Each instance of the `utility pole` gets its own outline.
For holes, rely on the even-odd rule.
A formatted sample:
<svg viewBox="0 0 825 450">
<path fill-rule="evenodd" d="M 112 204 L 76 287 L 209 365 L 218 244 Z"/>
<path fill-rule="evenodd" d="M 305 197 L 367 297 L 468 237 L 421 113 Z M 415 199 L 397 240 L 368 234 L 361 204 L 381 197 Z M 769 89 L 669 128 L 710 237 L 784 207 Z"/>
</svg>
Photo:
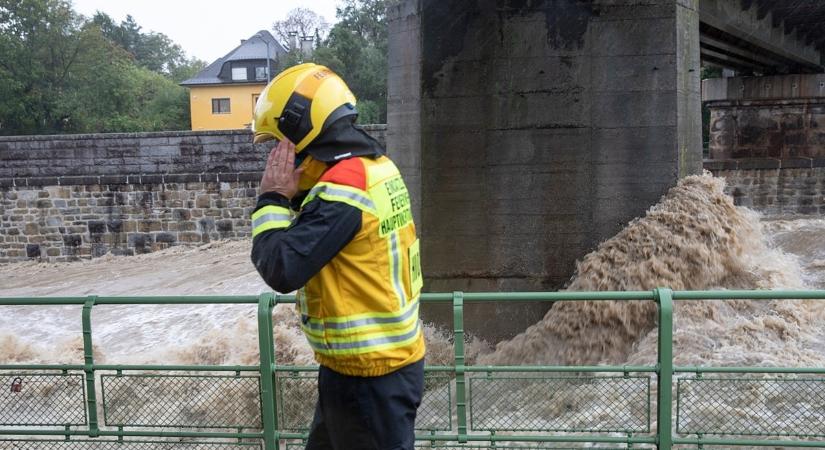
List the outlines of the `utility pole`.
<svg viewBox="0 0 825 450">
<path fill-rule="evenodd" d="M 266 65 L 266 69 L 267 85 L 271 81 L 270 66 L 270 50 L 269 41 L 263 37 L 260 32 L 253 36 L 261 39 L 265 43 L 266 47 L 266 53 L 265 57 Z"/>
</svg>

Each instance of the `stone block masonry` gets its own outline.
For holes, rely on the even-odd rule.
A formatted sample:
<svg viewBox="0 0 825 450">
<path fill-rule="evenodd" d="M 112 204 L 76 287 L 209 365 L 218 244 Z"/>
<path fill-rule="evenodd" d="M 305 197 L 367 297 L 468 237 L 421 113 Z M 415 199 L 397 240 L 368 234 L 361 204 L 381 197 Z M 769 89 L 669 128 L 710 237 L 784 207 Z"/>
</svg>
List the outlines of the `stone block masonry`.
<svg viewBox="0 0 825 450">
<path fill-rule="evenodd" d="M 727 191 L 734 199 L 735 204 L 751 208 L 769 216 L 788 215 L 825 215 L 825 160 L 806 159 L 808 160 L 745 159 L 739 160 L 707 161 L 704 166 L 717 176 L 727 178 Z"/>
<path fill-rule="evenodd" d="M 710 111 L 709 150 L 712 159 L 768 158 L 788 160 L 799 158 L 825 159 L 825 74 L 812 74 L 808 75 L 788 75 L 764 77 L 749 77 L 708 79 L 703 82 L 703 98 Z"/>
<path fill-rule="evenodd" d="M 180 244 L 201 244 L 217 239 L 246 238 L 250 232 L 249 216 L 255 205 L 257 181 L 206 182 L 198 181 L 175 183 L 127 184 L 124 176 L 123 183 L 61 186 L 17 187 L 5 190 L 0 201 L 3 213 L 0 223 L 0 263 L 29 258 L 41 258 L 53 261 L 63 261 L 87 257 L 96 257 L 111 253 L 117 255 L 130 255 L 149 252 Z M 197 179 L 200 175 L 194 174 L 191 179 Z"/>
<path fill-rule="evenodd" d="M 710 160 L 705 162 L 705 168 L 728 180 L 728 189 L 737 204 L 750 207 L 769 215 L 804 214 L 825 214 L 825 75 L 820 74 L 744 77 L 709 79 L 703 81 L 703 98 L 710 111 Z"/>
<path fill-rule="evenodd" d="M 252 146 L 248 130 L 229 131 L 11 137 L 0 139 L 0 263 L 31 259 L 62 261 L 103 256 L 107 254 L 130 255 L 154 251 L 176 245 L 197 245 L 219 239 L 249 238 L 251 229 L 250 215 L 256 203 L 257 189 L 268 146 Z M 367 125 L 365 129 L 384 143 L 384 125 Z"/>
</svg>

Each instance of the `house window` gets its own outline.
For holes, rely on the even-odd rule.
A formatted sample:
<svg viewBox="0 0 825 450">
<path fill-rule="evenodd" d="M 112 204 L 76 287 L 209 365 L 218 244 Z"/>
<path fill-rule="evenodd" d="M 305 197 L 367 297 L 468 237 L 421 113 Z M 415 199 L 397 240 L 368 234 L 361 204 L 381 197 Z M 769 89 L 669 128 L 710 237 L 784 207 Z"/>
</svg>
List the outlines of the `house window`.
<svg viewBox="0 0 825 450">
<path fill-rule="evenodd" d="M 247 79 L 247 71 L 246 67 L 236 67 L 232 68 L 232 80 L 235 81 L 246 81 Z"/>
<path fill-rule="evenodd" d="M 267 78 L 266 71 L 266 67 L 264 66 L 258 66 L 260 67 L 255 67 L 255 76 L 256 80 L 263 80 Z"/>
<path fill-rule="evenodd" d="M 212 100 L 212 114 L 230 114 L 230 98 L 217 98 Z"/>
</svg>

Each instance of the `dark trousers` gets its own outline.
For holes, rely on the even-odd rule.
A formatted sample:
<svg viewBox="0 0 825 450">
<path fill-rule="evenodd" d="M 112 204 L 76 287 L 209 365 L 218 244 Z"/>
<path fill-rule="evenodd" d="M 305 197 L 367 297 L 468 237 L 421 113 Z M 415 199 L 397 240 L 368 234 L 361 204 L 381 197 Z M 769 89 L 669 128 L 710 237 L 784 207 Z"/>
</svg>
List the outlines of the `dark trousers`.
<svg viewBox="0 0 825 450">
<path fill-rule="evenodd" d="M 319 397 L 306 449 L 311 450 L 413 450 L 415 440 L 414 429 L 416 413 L 422 399 L 424 378 L 423 360 L 386 375 L 377 377 L 359 377 L 343 375 L 321 366 L 319 372 L 318 385 Z"/>
</svg>

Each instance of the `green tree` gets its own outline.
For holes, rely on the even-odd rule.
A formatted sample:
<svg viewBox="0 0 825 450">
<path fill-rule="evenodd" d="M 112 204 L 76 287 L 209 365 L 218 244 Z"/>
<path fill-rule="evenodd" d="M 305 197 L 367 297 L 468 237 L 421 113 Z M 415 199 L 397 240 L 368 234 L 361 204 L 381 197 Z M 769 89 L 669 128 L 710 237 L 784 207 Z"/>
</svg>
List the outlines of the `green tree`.
<svg viewBox="0 0 825 450">
<path fill-rule="evenodd" d="M 328 66 L 346 80 L 358 99 L 359 123 L 386 123 L 387 87 L 387 27 L 386 10 L 391 0 L 344 0 L 343 5 L 337 9 L 338 23 L 331 29 L 327 38 L 315 51 L 311 59 L 316 62 Z"/>
<path fill-rule="evenodd" d="M 197 58 L 189 58 L 184 63 L 173 67 L 167 76 L 177 83 L 179 83 L 194 76 L 208 65 L 206 62 Z"/>
<path fill-rule="evenodd" d="M 60 0 L 0 0 L 0 83 L 2 94 L 0 101 L 0 120 L 3 134 L 14 132 L 30 133 L 40 131 L 50 132 L 62 129 L 65 117 L 58 111 L 57 104 L 61 96 L 71 91 L 78 72 L 85 70 L 84 63 L 91 54 L 99 53 L 105 42 L 96 31 L 83 26 L 82 18 L 75 13 L 68 2 Z"/>
<path fill-rule="evenodd" d="M 310 37 L 315 38 L 317 43 L 329 30 L 330 26 L 323 17 L 310 9 L 298 7 L 289 11 L 284 19 L 274 22 L 272 29 L 276 37 L 284 46 L 289 52 L 300 50 L 298 42 L 301 38 Z"/>
<path fill-rule="evenodd" d="M 128 15 L 120 24 L 116 24 L 112 18 L 103 12 L 97 11 L 90 21 L 99 27 L 103 35 L 132 55 L 138 65 L 159 73 L 172 74 L 177 68 L 191 63 L 186 57 L 181 47 L 164 34 L 154 32 L 144 33 L 132 16 Z"/>
<path fill-rule="evenodd" d="M 141 34 L 139 26 L 130 19 L 119 25 L 99 14 L 91 21 L 74 12 L 67 0 L 0 0 L 0 135 L 189 129 L 188 91 L 176 84 L 204 66 L 203 62 L 179 57 L 176 45 L 156 34 Z M 141 40 L 146 47 L 171 48 L 171 52 L 158 51 L 136 52 L 144 59 L 142 64 L 132 51 L 139 47 L 124 48 Z M 119 41 L 111 36 L 118 27 L 124 32 Z"/>
</svg>

